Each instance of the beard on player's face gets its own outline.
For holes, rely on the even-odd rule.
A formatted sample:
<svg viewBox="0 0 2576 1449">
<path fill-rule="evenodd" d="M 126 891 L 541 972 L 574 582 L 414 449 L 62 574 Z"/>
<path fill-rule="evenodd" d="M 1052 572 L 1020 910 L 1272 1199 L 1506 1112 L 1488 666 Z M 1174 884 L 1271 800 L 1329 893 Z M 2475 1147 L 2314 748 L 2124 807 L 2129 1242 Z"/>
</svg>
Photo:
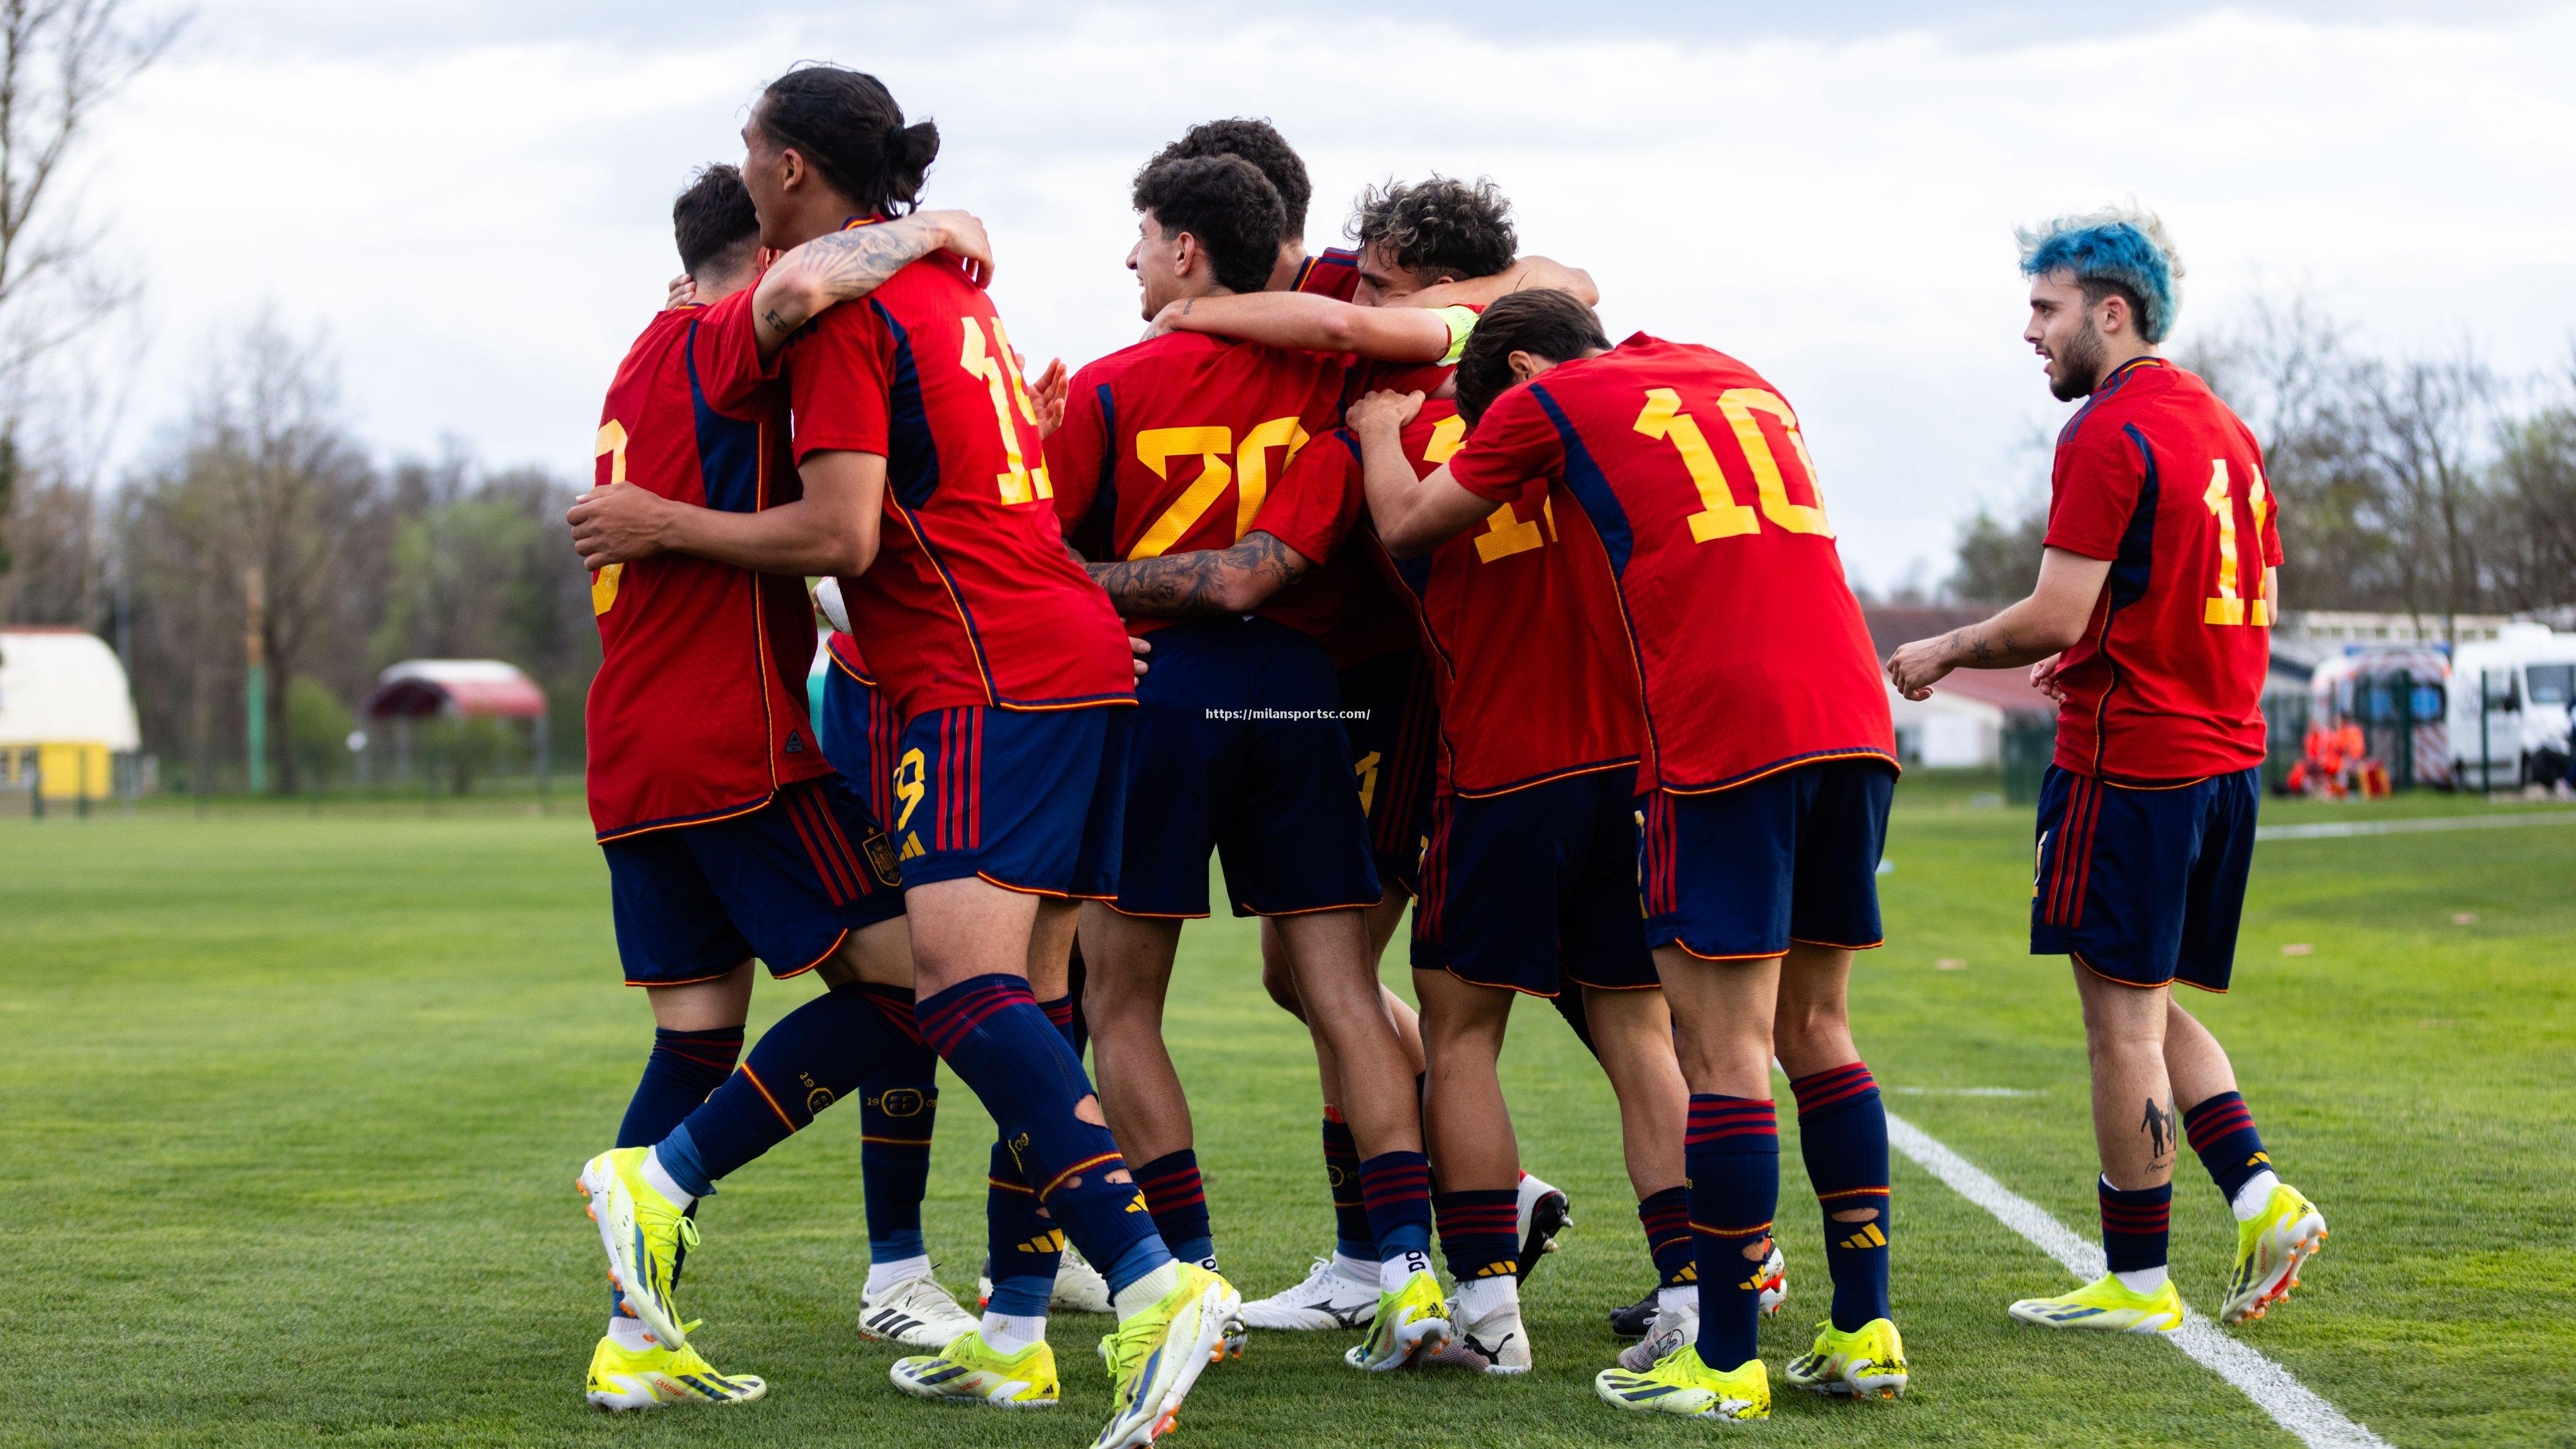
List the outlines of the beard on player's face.
<svg viewBox="0 0 2576 1449">
<path fill-rule="evenodd" d="M 2073 335 L 2050 347 L 2050 356 L 2055 365 L 2050 376 L 2051 393 L 2058 401 L 2070 401 L 2090 395 L 2099 383 L 2107 355 L 2107 344 L 2088 310 L 2082 314 Z"/>
</svg>

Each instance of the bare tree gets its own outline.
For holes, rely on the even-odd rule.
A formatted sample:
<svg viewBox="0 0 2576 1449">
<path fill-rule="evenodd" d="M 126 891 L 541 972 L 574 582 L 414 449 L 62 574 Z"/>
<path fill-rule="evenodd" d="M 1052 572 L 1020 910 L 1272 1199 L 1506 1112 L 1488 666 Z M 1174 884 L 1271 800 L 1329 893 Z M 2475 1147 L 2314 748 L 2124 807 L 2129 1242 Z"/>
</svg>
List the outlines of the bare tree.
<svg viewBox="0 0 2576 1449">
<path fill-rule="evenodd" d="M 4 600 L 14 615 L 30 612 L 86 625 L 95 621 L 95 558 L 82 560 L 77 608 L 58 594 L 65 522 L 79 520 L 68 540 L 92 547 L 97 449 L 81 449 L 86 430 L 78 419 L 31 446 L 22 426 L 35 400 L 61 390 L 37 375 L 37 363 L 132 300 L 134 285 L 100 250 L 96 234 L 84 224 L 67 188 L 69 169 L 97 109 L 168 50 L 185 18 L 146 19 L 131 15 L 125 0 L 0 0 L 0 576 L 11 572 L 10 538 L 38 534 L 31 546 L 57 567 L 30 611 L 14 596 Z M 48 495 L 33 512 L 12 505 L 22 481 Z M 72 412 L 94 412 L 86 397 Z"/>
<path fill-rule="evenodd" d="M 177 456 L 139 484 L 140 540 L 161 635 L 197 652 L 199 669 L 223 660 L 223 678 L 237 680 L 245 633 L 254 627 L 270 674 L 266 722 L 280 791 L 298 788 L 288 712 L 294 682 L 336 620 L 354 607 L 340 557 L 376 505 L 374 467 L 338 419 L 336 388 L 319 346 L 298 343 L 264 317 L 249 326 L 231 355 L 216 358 L 195 402 Z M 208 728 L 207 709 L 200 703 L 194 729 Z M 201 680 L 196 699 L 210 697 Z M 247 607 L 255 587 L 259 608 Z"/>
<path fill-rule="evenodd" d="M 2456 643 L 2456 615 L 2475 610 L 2484 602 L 2476 533 L 2481 511 L 2481 447 L 2491 436 L 2498 383 L 2466 345 L 2448 358 L 2412 358 L 2369 368 L 2365 392 L 2373 424 L 2368 444 L 2371 457 L 2386 474 L 2409 525 L 2400 565 L 2410 613 L 2440 612 L 2445 621 L 2444 637 Z"/>
</svg>

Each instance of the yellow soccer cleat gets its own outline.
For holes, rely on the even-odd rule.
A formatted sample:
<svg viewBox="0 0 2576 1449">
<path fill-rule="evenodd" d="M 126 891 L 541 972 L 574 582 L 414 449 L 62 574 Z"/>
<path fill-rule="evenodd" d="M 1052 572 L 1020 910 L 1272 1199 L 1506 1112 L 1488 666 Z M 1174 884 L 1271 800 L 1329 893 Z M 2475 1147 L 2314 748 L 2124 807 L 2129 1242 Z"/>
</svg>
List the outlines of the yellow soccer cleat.
<svg viewBox="0 0 2576 1449">
<path fill-rule="evenodd" d="M 1042 1341 L 1028 1345 L 1017 1353 L 1005 1355 L 987 1346 L 979 1331 L 970 1331 L 952 1341 L 936 1355 L 899 1358 L 890 1368 L 889 1377 L 897 1388 L 915 1397 L 961 1403 L 980 1402 L 1007 1409 L 1044 1409 L 1058 1406 L 1059 1382 L 1052 1348 Z"/>
<path fill-rule="evenodd" d="M 2298 1285 L 2301 1264 L 2319 1252 L 2329 1234 L 2319 1209 L 2294 1188 L 2276 1181 L 2262 1214 L 2239 1223 L 2236 1261 L 2219 1319 L 2231 1325 L 2258 1318 Z"/>
<path fill-rule="evenodd" d="M 694 1349 L 651 1346 L 629 1351 L 605 1335 L 595 1348 L 588 1372 L 587 1399 L 593 1406 L 610 1411 L 628 1411 L 687 1404 L 747 1403 L 764 1397 L 767 1384 L 757 1376 L 716 1373 Z"/>
<path fill-rule="evenodd" d="M 1195 1264 L 1175 1262 L 1179 1283 L 1153 1305 L 1123 1321 L 1115 1332 L 1100 1340 L 1100 1352 L 1113 1381 L 1113 1414 L 1092 1449 L 1132 1449 L 1149 1444 L 1172 1425 L 1182 1401 L 1217 1353 L 1227 1323 L 1240 1317 L 1241 1299 L 1220 1277 Z"/>
<path fill-rule="evenodd" d="M 2040 1327 L 2126 1333 L 2173 1332 L 2181 1326 L 2185 1310 L 2176 1287 L 2169 1278 L 2153 1295 L 2141 1295 L 2130 1290 L 2113 1275 L 2108 1274 L 2065 1295 L 2016 1301 L 2008 1310 L 2014 1319 Z"/>
<path fill-rule="evenodd" d="M 652 1337 L 670 1349 L 686 1346 L 686 1330 L 673 1291 L 679 1252 L 698 1243 L 698 1228 L 682 1209 L 644 1181 L 639 1170 L 651 1148 L 634 1147 L 602 1153 L 586 1163 L 577 1181 L 610 1262 L 610 1277 Z"/>
<path fill-rule="evenodd" d="M 1783 1375 L 1792 1386 L 1822 1394 L 1888 1398 L 1900 1397 L 1908 1384 L 1908 1369 L 1901 1337 L 1891 1320 L 1879 1317 L 1848 1333 L 1834 1329 L 1830 1320 L 1818 1325 L 1820 1331 L 1809 1353 L 1791 1360 Z"/>
<path fill-rule="evenodd" d="M 1382 1292 L 1373 1322 L 1363 1342 L 1346 1350 L 1345 1361 L 1356 1368 L 1377 1373 L 1400 1369 L 1445 1347 L 1454 1333 L 1445 1300 L 1435 1275 L 1426 1268 L 1414 1272 L 1397 1292 Z"/>
<path fill-rule="evenodd" d="M 1734 1422 L 1768 1419 L 1772 1399 L 1765 1365 L 1758 1357 L 1724 1373 L 1707 1368 L 1694 1345 L 1685 1344 L 1643 1371 L 1613 1367 L 1595 1377 L 1596 1396 L 1617 1409 Z"/>
</svg>

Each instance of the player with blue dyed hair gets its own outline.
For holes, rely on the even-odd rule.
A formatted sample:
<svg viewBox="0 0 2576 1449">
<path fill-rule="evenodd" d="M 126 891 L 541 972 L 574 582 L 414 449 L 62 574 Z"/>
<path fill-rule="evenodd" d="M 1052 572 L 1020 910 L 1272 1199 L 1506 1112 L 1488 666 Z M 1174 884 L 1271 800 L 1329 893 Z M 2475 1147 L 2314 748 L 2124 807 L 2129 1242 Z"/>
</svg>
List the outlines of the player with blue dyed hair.
<svg viewBox="0 0 2576 1449">
<path fill-rule="evenodd" d="M 2173 983 L 2227 991 L 2252 854 L 2266 741 L 2261 708 L 2282 559 L 2278 514 L 2254 434 L 2200 379 L 2157 354 L 2173 320 L 2182 266 L 2155 216 L 2111 209 L 2020 232 L 2022 270 L 2032 279 L 2026 339 L 2041 356 L 2055 397 L 2086 400 L 2058 438 L 2044 553 L 2032 595 L 1982 623 L 1903 646 L 1886 662 L 1890 683 L 1917 701 L 1953 668 L 2020 668 L 2061 707 L 2054 752 L 2039 798 L 2031 953 L 2072 957 L 2090 1058 L 2105 1276 L 2070 1292 L 2012 1303 L 2013 1318 L 2043 1328 L 2141 1333 L 2179 1330 L 2186 1310 L 2168 1269 L 2173 1171 L 2185 1144 L 2200 1158 L 2236 1221 L 2236 1257 L 2216 1317 L 2230 1325 L 2259 1318 L 2294 1287 L 2328 1232 L 2317 1206 L 2280 1178 L 2221 1043 L 2173 994 Z"/>
</svg>

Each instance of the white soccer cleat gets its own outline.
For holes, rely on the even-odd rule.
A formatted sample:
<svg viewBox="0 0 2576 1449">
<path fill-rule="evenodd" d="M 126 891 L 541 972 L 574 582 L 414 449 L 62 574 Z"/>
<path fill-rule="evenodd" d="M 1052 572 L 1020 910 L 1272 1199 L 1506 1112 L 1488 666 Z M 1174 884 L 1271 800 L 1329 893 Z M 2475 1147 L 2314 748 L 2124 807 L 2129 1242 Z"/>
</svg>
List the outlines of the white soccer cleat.
<svg viewBox="0 0 2576 1449">
<path fill-rule="evenodd" d="M 1675 1309 L 1659 1307 L 1647 1336 L 1621 1350 L 1617 1361 L 1620 1367 L 1634 1373 L 1644 1373 L 1669 1354 L 1696 1341 L 1699 1320 L 1696 1308 L 1696 1292 L 1682 1295 L 1689 1305 Z"/>
<path fill-rule="evenodd" d="M 1462 1305 L 1454 1299 L 1448 1307 L 1453 1335 L 1446 1345 L 1415 1360 L 1417 1365 L 1471 1368 L 1487 1374 L 1508 1376 L 1528 1373 L 1533 1365 L 1532 1353 L 1516 1297 L 1497 1302 L 1472 1321 L 1462 1317 Z"/>
<path fill-rule="evenodd" d="M 1051 1293 L 1049 1307 L 1051 1312 L 1108 1314 L 1114 1311 L 1106 1280 L 1068 1244 L 1062 1253 Z M 988 1255 L 977 1278 L 977 1301 L 979 1309 L 989 1306 L 994 1286 Z"/>
<path fill-rule="evenodd" d="M 1379 1301 L 1379 1286 L 1375 1277 L 1360 1279 L 1344 1271 L 1335 1257 L 1316 1258 L 1309 1276 L 1302 1283 L 1269 1297 L 1242 1304 L 1241 1319 L 1251 1328 L 1287 1331 L 1363 1330 L 1374 1321 Z"/>
<path fill-rule="evenodd" d="M 862 1338 L 896 1343 L 937 1353 L 961 1336 L 978 1328 L 980 1320 L 967 1314 L 951 1294 L 926 1271 L 872 1293 L 863 1293 L 858 1329 Z"/>
<path fill-rule="evenodd" d="M 1759 1297 L 1760 1312 L 1765 1316 L 1773 1316 L 1779 1313 L 1789 1294 L 1785 1276 L 1785 1258 L 1775 1238 L 1764 1264 L 1760 1280 Z"/>
<path fill-rule="evenodd" d="M 1556 1250 L 1556 1237 L 1572 1224 L 1568 1199 L 1562 1191 L 1532 1174 L 1524 1172 L 1517 1185 L 1517 1216 L 1520 1244 L 1517 1262 L 1517 1279 L 1525 1285 L 1541 1257 Z"/>
</svg>

